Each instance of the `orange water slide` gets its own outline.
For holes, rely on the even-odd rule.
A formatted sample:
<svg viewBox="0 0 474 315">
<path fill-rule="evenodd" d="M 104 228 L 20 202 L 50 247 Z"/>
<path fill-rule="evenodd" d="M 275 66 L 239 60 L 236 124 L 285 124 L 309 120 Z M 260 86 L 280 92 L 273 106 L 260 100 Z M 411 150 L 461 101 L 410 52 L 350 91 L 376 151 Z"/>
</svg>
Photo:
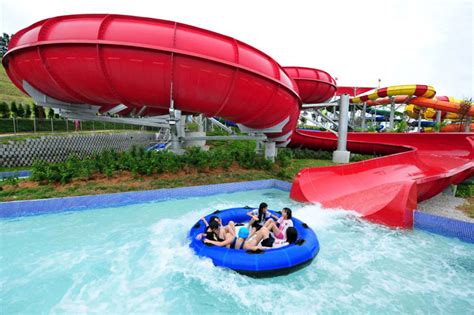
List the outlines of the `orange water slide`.
<svg viewBox="0 0 474 315">
<path fill-rule="evenodd" d="M 436 99 L 432 99 L 423 97 L 418 97 L 411 100 L 410 103 L 422 107 L 432 108 L 443 111 L 447 112 L 460 113 L 461 109 L 461 103 L 455 103 Z M 474 116 L 474 107 L 472 102 L 469 110 L 466 114 L 470 116 Z"/>
</svg>

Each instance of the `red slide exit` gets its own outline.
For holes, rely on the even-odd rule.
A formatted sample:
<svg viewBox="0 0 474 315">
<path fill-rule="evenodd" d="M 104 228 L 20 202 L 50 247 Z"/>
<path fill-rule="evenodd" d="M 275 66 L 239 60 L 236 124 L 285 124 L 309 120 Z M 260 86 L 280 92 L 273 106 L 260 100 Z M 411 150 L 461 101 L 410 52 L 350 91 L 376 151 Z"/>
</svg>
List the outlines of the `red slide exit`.
<svg viewBox="0 0 474 315">
<path fill-rule="evenodd" d="M 413 227 L 413 212 L 418 202 L 433 197 L 451 184 L 457 184 L 474 174 L 474 135 L 464 133 L 441 134 L 419 133 L 349 133 L 347 147 L 350 152 L 369 154 L 387 154 L 385 156 L 360 162 L 337 166 L 307 168 L 300 171 L 294 181 L 290 194 L 291 198 L 301 202 L 320 202 L 324 207 L 339 208 L 358 211 L 365 219 L 395 227 Z M 290 146 L 317 149 L 336 150 L 337 140 L 333 133 L 298 130 L 293 137 Z"/>
</svg>

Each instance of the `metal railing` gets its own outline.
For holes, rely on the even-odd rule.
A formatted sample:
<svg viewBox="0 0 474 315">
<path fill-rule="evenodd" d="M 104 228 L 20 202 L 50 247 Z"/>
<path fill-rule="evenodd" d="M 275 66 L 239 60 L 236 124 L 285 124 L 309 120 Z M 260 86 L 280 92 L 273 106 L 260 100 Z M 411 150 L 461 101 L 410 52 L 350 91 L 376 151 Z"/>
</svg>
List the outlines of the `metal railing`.
<svg viewBox="0 0 474 315">
<path fill-rule="evenodd" d="M 38 118 L 0 118 L 0 134 L 34 133 L 47 133 L 85 131 L 117 130 L 156 131 L 160 129 L 156 127 L 132 125 L 123 123 L 111 122 L 87 121 L 83 121 L 69 120 L 61 118 L 46 118 L 42 119 Z"/>
</svg>

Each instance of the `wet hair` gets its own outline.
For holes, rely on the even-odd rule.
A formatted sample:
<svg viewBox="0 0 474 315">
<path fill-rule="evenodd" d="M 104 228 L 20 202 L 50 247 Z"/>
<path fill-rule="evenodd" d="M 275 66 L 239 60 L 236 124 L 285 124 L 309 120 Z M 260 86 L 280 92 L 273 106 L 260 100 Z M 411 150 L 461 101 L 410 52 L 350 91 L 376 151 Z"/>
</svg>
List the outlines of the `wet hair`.
<svg viewBox="0 0 474 315">
<path fill-rule="evenodd" d="M 298 233 L 296 229 L 297 228 L 292 227 L 288 227 L 286 231 L 287 242 L 290 244 L 292 244 L 296 242 L 298 237 Z"/>
<path fill-rule="evenodd" d="M 219 227 L 219 226 L 218 222 L 214 220 L 213 222 L 212 220 L 209 224 L 209 228 L 212 230 L 218 229 Z"/>
<path fill-rule="evenodd" d="M 286 207 L 281 210 L 285 210 L 287 217 L 288 221 L 290 219 L 292 219 L 292 210 L 289 208 Z"/>
<path fill-rule="evenodd" d="M 263 222 L 265 219 L 265 212 L 264 214 L 263 209 L 268 208 L 268 205 L 264 202 L 263 202 L 259 205 L 258 214 L 258 222 Z"/>
<path fill-rule="evenodd" d="M 219 217 L 217 216 L 211 216 L 209 220 L 209 222 L 211 222 L 215 221 L 219 223 Z"/>
</svg>

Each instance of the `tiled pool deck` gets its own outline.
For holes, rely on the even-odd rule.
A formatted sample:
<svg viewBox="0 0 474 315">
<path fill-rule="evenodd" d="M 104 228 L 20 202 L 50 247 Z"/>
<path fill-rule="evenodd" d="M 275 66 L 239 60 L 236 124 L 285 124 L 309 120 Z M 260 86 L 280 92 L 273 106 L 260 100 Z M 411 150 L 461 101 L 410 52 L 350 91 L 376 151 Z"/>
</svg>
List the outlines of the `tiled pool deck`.
<svg viewBox="0 0 474 315">
<path fill-rule="evenodd" d="M 117 206 L 122 206 L 131 204 L 170 199 L 180 199 L 194 197 L 205 196 L 249 190 L 276 188 L 285 191 L 290 191 L 291 187 L 291 183 L 273 179 L 265 180 L 198 186 L 131 192 L 107 194 L 88 196 L 71 197 L 21 201 L 5 202 L 0 202 L 0 218 L 10 218 L 68 211 L 77 211 L 86 210 L 92 208 L 101 208 Z M 450 237 L 455 237 L 465 242 L 474 243 L 474 224 L 415 211 L 414 214 L 414 228 Z"/>
</svg>

